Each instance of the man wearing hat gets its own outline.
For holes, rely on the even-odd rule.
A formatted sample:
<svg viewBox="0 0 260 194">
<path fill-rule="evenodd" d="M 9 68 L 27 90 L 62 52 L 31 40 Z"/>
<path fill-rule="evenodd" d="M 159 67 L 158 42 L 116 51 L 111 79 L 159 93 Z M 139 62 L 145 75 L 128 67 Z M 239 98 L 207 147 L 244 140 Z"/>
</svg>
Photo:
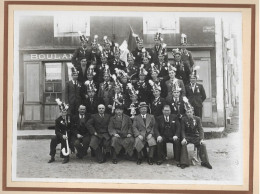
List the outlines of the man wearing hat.
<svg viewBox="0 0 260 194">
<path fill-rule="evenodd" d="M 147 146 L 149 147 L 148 162 L 149 165 L 153 165 L 153 161 L 155 146 L 156 146 L 155 133 L 155 119 L 153 115 L 149 114 L 147 114 L 148 108 L 148 104 L 147 106 L 146 102 L 142 102 L 139 104 L 139 108 L 140 114 L 134 117 L 133 124 L 133 130 L 135 138 L 135 142 L 134 147 L 136 149 L 138 157 L 137 163 L 139 166 L 142 162 L 142 150 L 147 148 L 145 147 Z"/>
<path fill-rule="evenodd" d="M 57 145 L 61 143 L 62 156 L 64 159 L 62 163 L 64 164 L 69 162 L 69 155 L 67 155 L 69 152 L 69 147 L 67 147 L 67 141 L 69 145 L 70 143 L 70 138 L 72 126 L 71 122 L 71 118 L 69 114 L 68 116 L 68 111 L 69 105 L 64 103 L 65 102 L 61 102 L 60 99 L 56 99 L 56 101 L 59 107 L 61 114 L 55 121 L 55 136 L 51 139 L 50 146 L 50 153 L 51 159 L 47 162 L 50 163 L 51 163 L 55 161 L 55 159 L 56 149 Z M 65 155 L 63 155 L 63 153 L 65 153 L 67 154 Z"/>
<path fill-rule="evenodd" d="M 118 159 L 117 161 L 117 156 L 124 147 L 124 149 L 129 159 L 133 156 L 133 152 L 134 140 L 132 128 L 132 122 L 129 116 L 123 114 L 124 107 L 120 105 L 116 105 L 115 110 L 115 114 L 114 116 L 110 118 L 110 123 L 109 121 L 108 129 L 109 133 L 112 138 L 111 140 L 112 154 L 112 162 L 117 165 Z"/>
<path fill-rule="evenodd" d="M 186 102 L 185 103 L 186 115 L 181 119 L 182 135 L 182 139 L 181 144 L 182 144 L 180 161 L 181 167 L 182 169 L 189 166 L 190 162 L 188 154 L 187 145 L 190 143 L 194 144 L 198 149 L 200 160 L 201 158 L 201 166 L 205 167 L 209 169 L 213 169 L 209 162 L 208 156 L 207 154 L 206 145 L 204 141 L 204 132 L 202 126 L 200 117 L 194 116 L 194 114 L 193 108 L 188 101 Z"/>
<path fill-rule="evenodd" d="M 81 47 L 80 47 L 75 50 L 71 59 L 72 63 L 75 67 L 79 67 L 80 65 L 80 61 L 82 58 L 86 58 L 87 62 L 90 62 L 90 57 L 91 59 L 90 52 L 91 52 L 90 49 L 87 48 L 88 38 L 84 35 L 81 33 L 80 34 Z"/>
<path fill-rule="evenodd" d="M 189 100 L 189 101 L 194 108 L 194 114 L 202 119 L 202 111 L 203 103 L 206 98 L 206 94 L 204 88 L 202 84 L 198 84 L 197 81 L 197 76 L 198 78 L 197 71 L 197 67 L 195 67 L 191 75 L 190 76 L 190 83 L 185 86 L 186 90 L 186 95 Z"/>
<path fill-rule="evenodd" d="M 162 35 L 161 37 L 161 32 L 157 32 L 155 35 L 154 40 L 155 44 L 153 48 L 151 48 L 151 55 L 152 59 L 151 62 L 157 64 L 158 64 L 159 61 L 158 57 L 160 52 L 162 52 L 162 49 L 165 49 L 166 44 L 162 44 L 163 40 Z M 168 61 L 168 55 L 169 54 L 165 53 L 164 58 L 164 62 L 167 63 Z"/>
<path fill-rule="evenodd" d="M 180 80 L 175 77 L 176 73 L 176 68 L 169 64 L 168 65 L 168 70 L 170 79 L 165 82 L 165 84 L 167 88 L 167 92 L 166 99 L 167 101 L 171 100 L 173 96 L 172 91 L 173 86 L 174 88 L 174 84 L 179 84 L 177 85 L 181 88 L 180 92 L 180 96 L 185 96 L 186 94 L 185 87 L 182 80 Z"/>
<path fill-rule="evenodd" d="M 114 52 L 111 48 L 115 47 L 114 46 L 114 43 L 109 40 L 107 36 L 104 36 L 103 39 L 104 42 L 103 47 L 104 47 L 104 51 L 108 57 L 107 59 L 109 64 L 110 63 L 114 60 Z"/>
<path fill-rule="evenodd" d="M 132 50 L 133 57 L 134 55 L 135 62 L 139 67 L 142 63 L 142 55 L 143 43 L 143 39 L 141 39 L 138 35 L 134 34 L 135 39 L 137 46 L 133 52 Z"/>
<path fill-rule="evenodd" d="M 116 42 L 115 44 L 114 49 L 114 58 L 111 62 L 111 66 L 112 66 L 111 70 L 112 74 L 116 73 L 115 70 L 115 69 L 119 69 L 125 71 L 126 71 L 126 66 L 125 62 L 120 59 L 120 51 L 119 46 Z"/>
<path fill-rule="evenodd" d="M 184 96 L 185 97 L 180 96 L 180 93 L 181 89 L 178 84 L 179 83 L 175 83 L 172 88 L 172 94 L 173 94 L 172 98 L 167 100 L 167 103 L 170 105 L 172 114 L 174 114 L 178 116 L 178 118 L 180 118 L 185 114 L 184 103 L 183 99 L 188 99 Z"/>
<path fill-rule="evenodd" d="M 161 87 L 151 80 L 149 80 L 149 84 L 151 85 L 153 93 L 154 98 L 153 99 L 150 105 L 151 110 L 151 114 L 155 116 L 156 117 L 162 114 L 162 110 L 165 104 L 166 104 L 166 100 L 160 96 L 161 92 Z"/>
<path fill-rule="evenodd" d="M 110 114 L 105 114 L 105 107 L 103 104 L 99 104 L 101 105 L 98 105 L 98 113 L 92 115 L 90 120 L 88 120 L 87 125 L 87 127 L 92 135 L 90 143 L 90 147 L 95 151 L 95 155 L 98 163 L 104 163 L 106 160 L 107 155 L 110 153 L 111 138 L 108 132 L 108 126 L 110 118 Z"/>
<path fill-rule="evenodd" d="M 95 35 L 93 41 L 91 43 L 90 57 L 91 61 L 95 64 L 93 65 L 97 65 L 97 66 L 101 64 L 101 52 L 99 48 L 98 39 L 98 35 Z"/>
<path fill-rule="evenodd" d="M 164 105 L 163 110 L 162 109 L 163 114 L 156 118 L 156 132 L 157 132 L 155 136 L 157 141 L 157 155 L 158 159 L 157 164 L 160 165 L 164 162 L 163 161 L 167 155 L 167 150 L 163 147 L 166 147 L 165 143 L 173 143 L 174 159 L 178 164 L 176 165 L 179 165 L 180 160 L 181 142 L 180 144 L 181 132 L 181 128 L 180 123 L 178 118 L 176 114 L 171 114 L 171 109 L 169 105 Z"/>
<path fill-rule="evenodd" d="M 164 49 L 164 45 L 166 45 L 165 43 L 160 50 L 158 54 L 158 62 L 154 63 L 156 68 L 158 69 L 159 73 L 158 72 L 158 77 L 160 80 L 164 80 L 165 81 L 169 79 L 168 64 L 169 63 L 165 61 L 167 60 L 165 60 L 168 55 L 166 49 L 165 47 Z"/>
<path fill-rule="evenodd" d="M 135 58 L 132 53 L 128 53 L 127 55 L 127 59 L 128 65 L 126 69 L 126 72 L 129 78 L 129 79 L 132 83 L 136 83 L 138 79 L 138 74 L 139 68 L 137 64 L 135 62 Z"/>
<path fill-rule="evenodd" d="M 190 69 L 191 70 L 192 70 L 194 63 L 193 56 L 192 58 L 192 53 L 186 49 L 187 47 L 187 38 L 186 34 L 181 34 L 181 50 L 180 48 L 181 55 L 181 59 Z"/>
<path fill-rule="evenodd" d="M 69 104 L 69 113 L 72 115 L 77 115 L 78 113 L 78 108 L 81 103 L 82 99 L 82 95 L 83 91 L 82 91 L 83 89 L 81 83 L 77 80 L 78 78 L 78 73 L 77 69 L 73 66 L 71 69 L 72 75 L 72 80 L 66 83 L 65 90 L 65 100 L 66 104 Z"/>
<path fill-rule="evenodd" d="M 109 63 L 108 65 L 108 55 L 102 50 L 100 57 L 101 55 L 101 64 L 99 65 L 97 65 L 98 77 L 98 83 L 101 83 L 103 80 L 104 82 L 103 77 L 106 70 L 107 75 L 109 73 L 110 75 L 112 67 L 111 67 Z"/>
<path fill-rule="evenodd" d="M 139 114 L 139 112 L 138 105 L 139 107 L 138 95 L 139 91 L 137 90 L 135 90 L 134 86 L 130 83 L 128 83 L 127 86 L 127 91 L 130 97 L 130 101 L 127 101 L 126 104 L 126 114 L 132 119 L 134 119 L 135 116 Z"/>
<path fill-rule="evenodd" d="M 77 158 L 81 159 L 86 155 L 88 150 L 91 137 L 91 135 L 87 127 L 87 121 L 90 119 L 91 115 L 87 113 L 86 112 L 86 108 L 84 105 L 80 105 L 78 110 L 79 114 L 74 116 L 73 118 L 72 135 L 72 140 L 73 144 L 77 151 L 77 155 L 76 153 Z"/>
<path fill-rule="evenodd" d="M 104 104 L 104 103 L 103 99 L 98 97 L 97 95 L 97 91 L 98 91 L 94 82 L 92 81 L 87 80 L 84 85 L 85 85 L 85 93 L 84 98 L 82 103 L 85 107 L 86 105 L 86 112 L 90 114 L 94 114 L 98 112 L 98 108 L 97 108 L 99 104 Z"/>
<path fill-rule="evenodd" d="M 173 49 L 173 57 L 174 55 L 173 65 L 176 69 L 176 77 L 179 79 L 183 80 L 183 82 L 185 85 L 189 83 L 190 79 L 189 81 L 189 76 L 191 72 L 190 69 L 190 67 L 185 63 L 181 60 L 181 53 L 179 49 Z"/>
</svg>

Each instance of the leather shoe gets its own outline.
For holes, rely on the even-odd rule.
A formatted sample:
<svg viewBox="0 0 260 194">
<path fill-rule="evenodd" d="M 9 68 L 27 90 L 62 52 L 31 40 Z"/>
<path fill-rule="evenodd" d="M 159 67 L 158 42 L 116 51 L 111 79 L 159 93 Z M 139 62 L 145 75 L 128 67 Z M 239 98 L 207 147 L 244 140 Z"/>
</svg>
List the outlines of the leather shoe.
<svg viewBox="0 0 260 194">
<path fill-rule="evenodd" d="M 212 169 L 212 167 L 209 163 L 205 163 L 203 162 L 202 161 L 201 166 L 208 168 L 208 169 Z"/>
<path fill-rule="evenodd" d="M 64 164 L 69 162 L 69 158 L 64 158 L 63 162 L 61 163 Z"/>
<path fill-rule="evenodd" d="M 117 164 L 118 163 L 117 159 L 113 159 L 112 162 L 113 164 Z"/>
<path fill-rule="evenodd" d="M 149 165 L 153 165 L 153 161 L 152 158 L 148 158 L 148 163 Z"/>
<path fill-rule="evenodd" d="M 164 162 L 160 160 L 158 162 L 157 160 L 157 165 L 160 165 Z"/>
<path fill-rule="evenodd" d="M 105 160 L 103 159 L 98 161 L 99 164 L 104 163 L 105 163 Z"/>
<path fill-rule="evenodd" d="M 52 157 L 48 162 L 49 163 L 51 163 L 55 161 L 55 158 Z"/>
<path fill-rule="evenodd" d="M 180 165 L 181 169 L 185 169 L 183 168 L 189 167 L 187 165 L 183 164 Z"/>
<path fill-rule="evenodd" d="M 142 160 L 140 159 L 137 160 L 137 165 L 140 165 L 142 162 Z"/>
</svg>

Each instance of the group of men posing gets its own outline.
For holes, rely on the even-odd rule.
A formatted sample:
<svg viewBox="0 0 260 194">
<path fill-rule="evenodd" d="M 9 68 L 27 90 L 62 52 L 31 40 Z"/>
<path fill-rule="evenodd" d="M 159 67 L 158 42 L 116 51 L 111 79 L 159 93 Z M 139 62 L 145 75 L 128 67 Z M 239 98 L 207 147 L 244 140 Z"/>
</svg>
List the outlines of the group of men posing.
<svg viewBox="0 0 260 194">
<path fill-rule="evenodd" d="M 123 154 L 131 161 L 135 156 L 139 166 L 145 157 L 151 166 L 155 161 L 160 166 L 167 156 L 166 143 L 173 143 L 174 157 L 179 167 L 184 168 L 190 165 L 187 148 L 187 144 L 191 143 L 197 147 L 201 161 L 201 165 L 210 169 L 213 167 L 209 163 L 204 139 L 204 134 L 201 123 L 202 113 L 202 104 L 206 97 L 203 86 L 197 83 L 197 71 L 192 58 L 191 52 L 185 49 L 185 41 L 181 49 L 173 49 L 174 60 L 171 65 L 168 61 L 167 49 L 159 32 L 155 36 L 155 46 L 147 51 L 143 46 L 143 41 L 138 35 L 134 34 L 137 45 L 135 50 L 127 54 L 127 64 L 120 59 L 121 51 L 118 44 L 114 44 L 105 37 L 103 47 L 99 46 L 96 35 L 89 49 L 87 45 L 88 39 L 85 35 L 80 36 L 82 46 L 75 51 L 71 61 L 74 65 L 71 69 L 73 79 L 66 84 L 65 95 L 65 102 L 57 101 L 61 111 L 61 116 L 56 120 L 55 129 L 56 136 L 51 140 L 50 149 L 51 158 L 48 163 L 55 162 L 56 145 L 61 143 L 62 149 L 76 148 L 77 158 L 82 159 L 87 153 L 89 146 L 91 149 L 91 154 L 96 157 L 98 163 L 104 163 L 111 154 L 114 165 L 118 162 L 118 155 Z M 69 162 L 69 155 L 60 154 L 64 158 L 63 163 Z"/>
</svg>

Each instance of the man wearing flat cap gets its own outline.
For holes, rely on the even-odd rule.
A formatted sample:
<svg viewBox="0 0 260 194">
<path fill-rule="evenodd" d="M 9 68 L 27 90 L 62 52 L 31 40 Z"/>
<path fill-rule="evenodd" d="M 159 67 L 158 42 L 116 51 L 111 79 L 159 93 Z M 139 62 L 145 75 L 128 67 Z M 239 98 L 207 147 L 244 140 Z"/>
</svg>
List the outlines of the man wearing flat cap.
<svg viewBox="0 0 260 194">
<path fill-rule="evenodd" d="M 110 123 L 109 121 L 108 129 L 109 133 L 112 138 L 111 140 L 112 154 L 112 161 L 115 165 L 118 162 L 117 157 L 123 147 L 128 157 L 129 158 L 133 156 L 133 150 L 134 140 L 132 128 L 132 122 L 129 116 L 123 114 L 123 109 L 124 109 L 122 105 L 117 105 L 115 108 L 115 114 L 114 116 L 110 118 Z"/>
<path fill-rule="evenodd" d="M 135 142 L 134 147 L 136 149 L 138 157 L 137 163 L 139 166 L 142 162 L 142 152 L 144 148 L 145 150 L 147 146 L 149 147 L 148 162 L 149 165 L 153 165 L 153 161 L 155 146 L 156 146 L 155 133 L 155 119 L 153 115 L 149 114 L 147 114 L 148 106 L 146 102 L 142 102 L 139 104 L 139 108 L 140 114 L 134 117 L 133 124 L 133 130 L 135 138 Z"/>
</svg>

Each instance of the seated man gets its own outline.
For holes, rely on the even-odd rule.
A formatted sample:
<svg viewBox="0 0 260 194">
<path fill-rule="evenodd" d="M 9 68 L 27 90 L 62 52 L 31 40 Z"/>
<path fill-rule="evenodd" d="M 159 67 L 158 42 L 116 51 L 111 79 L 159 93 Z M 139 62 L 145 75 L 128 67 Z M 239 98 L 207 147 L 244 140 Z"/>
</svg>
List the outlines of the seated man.
<svg viewBox="0 0 260 194">
<path fill-rule="evenodd" d="M 147 143 L 149 147 L 149 152 L 148 163 L 149 165 L 153 165 L 153 161 L 154 151 L 156 144 L 156 142 L 154 137 L 155 129 L 155 119 L 153 115 L 149 114 L 147 114 L 148 106 L 144 101 L 139 104 L 139 108 L 140 114 L 134 117 L 133 124 L 133 130 L 135 138 L 135 142 L 134 147 L 137 151 L 138 158 L 137 163 L 139 166 L 142 162 L 142 150 L 147 148 L 146 147 Z"/>
<path fill-rule="evenodd" d="M 157 151 L 158 159 L 157 164 L 159 165 L 163 163 L 164 158 L 167 154 L 168 153 L 164 153 L 164 145 L 167 143 L 173 143 L 174 159 L 178 164 L 180 160 L 181 143 L 180 145 L 180 125 L 178 117 L 174 114 L 171 114 L 171 109 L 169 105 L 164 105 L 162 112 L 164 114 L 156 118 L 157 123 L 156 121 L 156 129 L 157 135 L 156 133 L 157 143 Z"/>
<path fill-rule="evenodd" d="M 108 126 L 110 118 L 110 114 L 105 114 L 105 107 L 103 104 L 99 104 L 101 105 L 98 105 L 98 113 L 92 115 L 90 120 L 88 120 L 87 124 L 87 128 L 88 128 L 92 135 L 90 143 L 90 147 L 94 150 L 95 150 L 95 155 L 97 159 L 98 163 L 104 163 L 106 160 L 106 156 L 110 151 L 110 136 L 108 132 Z"/>
<path fill-rule="evenodd" d="M 69 147 L 67 146 L 70 141 L 71 124 L 70 117 L 67 113 L 68 113 L 68 108 L 70 107 L 66 104 L 60 101 L 60 99 L 56 99 L 56 101 L 58 104 L 60 109 L 61 115 L 61 116 L 56 119 L 55 122 L 55 133 L 56 135 L 51 139 L 50 146 L 50 153 L 51 159 L 47 162 L 50 163 L 51 163 L 55 161 L 56 148 L 59 143 L 61 143 L 61 150 L 65 150 L 67 154 L 68 152 L 69 154 Z M 64 164 L 69 162 L 69 155 L 65 154 L 67 155 L 63 155 L 64 159 L 62 163 Z"/>
<path fill-rule="evenodd" d="M 115 108 L 115 114 L 110 120 L 108 127 L 109 134 L 110 134 L 112 138 L 111 142 L 112 150 L 112 162 L 117 165 L 117 156 L 120 152 L 122 148 L 124 148 L 129 159 L 133 156 L 133 149 L 134 141 L 132 129 L 132 122 L 129 116 L 123 114 L 123 106 L 117 105 Z"/>
<path fill-rule="evenodd" d="M 181 153 L 180 163 L 182 169 L 189 166 L 190 163 L 188 155 L 187 144 L 191 143 L 195 145 L 198 149 L 199 153 L 199 156 L 201 160 L 201 164 L 202 166 L 207 168 L 212 169 L 212 166 L 210 165 L 207 153 L 206 146 L 203 139 L 204 139 L 204 132 L 202 128 L 201 121 L 202 120 L 198 117 L 193 115 L 194 113 L 193 107 L 188 103 L 190 102 L 185 102 L 186 116 L 183 117 L 181 121 L 182 133 L 182 139 L 183 137 L 181 144 L 182 144 Z"/>
<path fill-rule="evenodd" d="M 89 147 L 91 136 L 91 135 L 87 128 L 87 122 L 90 118 L 90 114 L 87 114 L 86 112 L 86 108 L 84 105 L 80 105 L 78 111 L 79 111 L 79 115 L 74 116 L 73 120 L 72 141 L 77 151 L 77 158 L 82 159 L 86 154 L 87 156 L 87 151 Z"/>
</svg>

